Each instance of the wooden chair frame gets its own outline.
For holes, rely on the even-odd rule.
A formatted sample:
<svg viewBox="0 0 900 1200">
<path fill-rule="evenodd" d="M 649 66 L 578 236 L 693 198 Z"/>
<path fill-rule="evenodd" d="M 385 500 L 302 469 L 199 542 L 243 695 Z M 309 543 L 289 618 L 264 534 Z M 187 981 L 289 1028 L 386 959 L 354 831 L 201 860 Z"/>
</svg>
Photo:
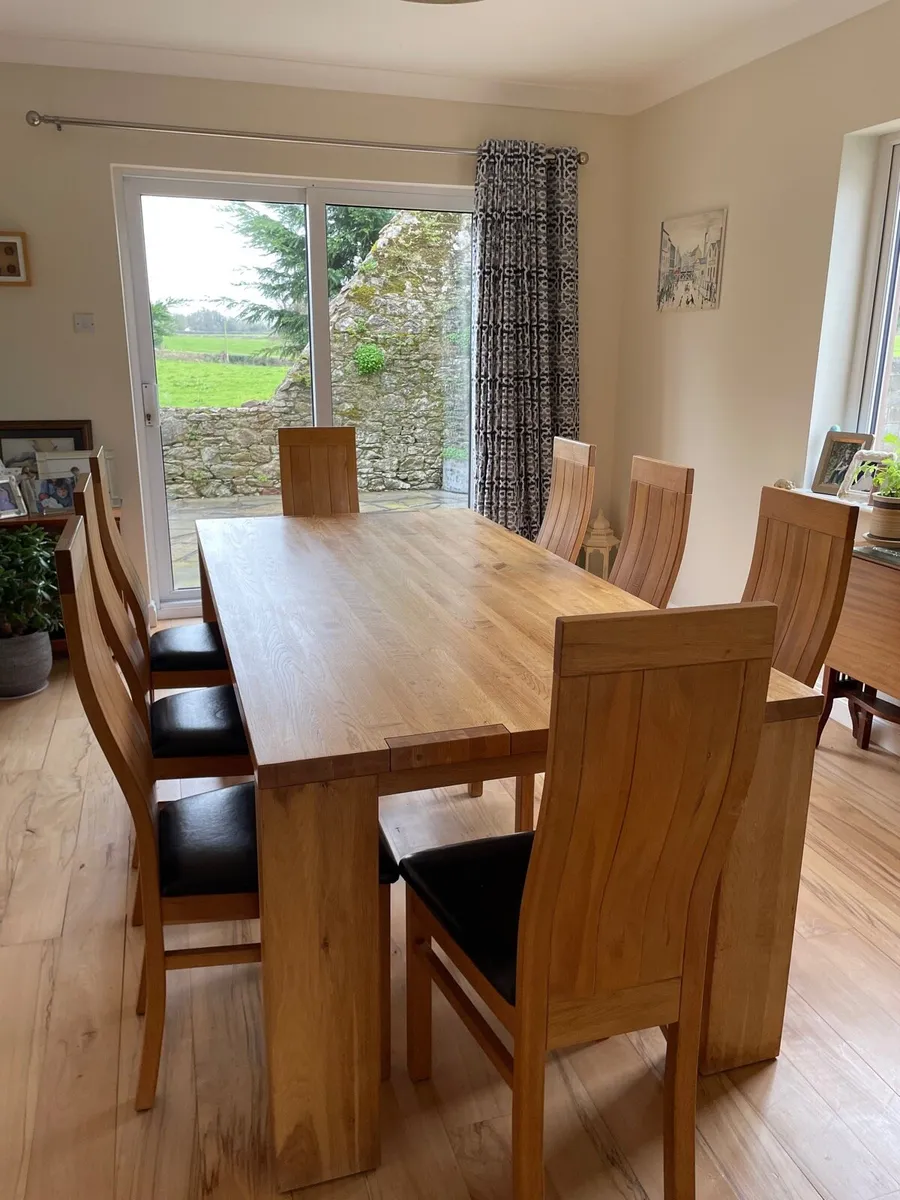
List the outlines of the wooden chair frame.
<svg viewBox="0 0 900 1200">
<path fill-rule="evenodd" d="M 629 505 L 625 531 L 610 573 L 611 583 L 659 608 L 666 608 L 675 584 L 684 554 L 690 516 L 694 472 L 692 468 L 635 455 L 632 465 Z"/>
<path fill-rule="evenodd" d="M 665 1200 L 694 1200 L 696 1091 L 711 913 L 718 880 L 756 763 L 771 664 L 776 612 L 771 604 L 558 619 L 547 782 L 529 865 L 519 921 L 515 1004 L 502 997 L 408 886 L 407 891 L 407 1006 L 408 1070 L 414 1082 L 431 1075 L 431 983 L 440 988 L 512 1090 L 513 1194 L 516 1200 L 543 1198 L 544 1062 L 549 1051 L 659 1024 L 667 1033 L 664 1142 Z M 514 1037 L 513 1055 L 431 946 L 437 944 L 496 1018 Z M 659 771 L 660 746 L 670 754 L 669 770 Z"/>
<path fill-rule="evenodd" d="M 355 427 L 318 427 L 283 427 L 278 431 L 283 513 L 287 516 L 328 516 L 359 512 Z"/>
<path fill-rule="evenodd" d="M 150 673 L 150 636 L 147 617 L 148 603 L 141 579 L 127 552 L 113 513 L 105 453 L 102 447 L 89 459 L 94 490 L 97 531 L 108 570 L 130 616 L 146 665 L 149 682 L 145 692 L 160 689 L 218 686 L 231 683 L 229 670 L 205 671 L 157 671 Z M 90 534 L 92 552 L 95 538 Z M 76 504 L 76 511 L 83 514 Z"/>
<path fill-rule="evenodd" d="M 772 487 L 762 488 L 756 538 L 750 571 L 743 595 L 743 601 L 767 600 L 779 606 L 773 667 L 807 685 L 815 685 L 836 631 L 846 592 L 859 513 L 857 506 L 830 499 Z"/>
<path fill-rule="evenodd" d="M 594 493 L 596 445 L 557 437 L 553 440 L 553 456 L 550 492 L 547 509 L 535 543 L 571 562 L 575 562 L 579 556 L 590 516 Z"/>
<path fill-rule="evenodd" d="M 107 650 L 88 566 L 88 551 L 83 517 L 68 520 L 55 552 L 61 600 L 76 685 L 89 723 L 122 791 L 132 817 L 140 874 L 145 946 L 136 1011 L 146 1018 L 135 1105 L 138 1112 L 152 1107 L 156 1094 L 166 1008 L 166 973 L 171 970 L 261 961 L 259 943 L 171 950 L 165 947 L 164 928 L 170 925 L 258 919 L 259 892 L 167 898 L 160 894 L 154 765 L 147 731 Z M 382 977 L 382 1067 L 390 1072 L 390 888 L 380 885 L 380 917 Z"/>
</svg>

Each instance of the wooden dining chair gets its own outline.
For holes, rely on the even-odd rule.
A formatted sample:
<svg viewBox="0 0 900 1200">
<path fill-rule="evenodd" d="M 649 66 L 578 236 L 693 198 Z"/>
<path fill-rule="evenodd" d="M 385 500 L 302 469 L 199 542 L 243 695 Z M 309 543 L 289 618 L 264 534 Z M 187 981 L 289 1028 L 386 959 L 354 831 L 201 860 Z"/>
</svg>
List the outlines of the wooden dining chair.
<svg viewBox="0 0 900 1200">
<path fill-rule="evenodd" d="M 659 608 L 665 608 L 673 590 L 683 558 L 690 516 L 694 472 L 692 468 L 635 455 L 632 465 L 629 505 L 625 531 L 609 577 L 611 583 Z"/>
<path fill-rule="evenodd" d="M 88 567 L 88 550 L 83 519 L 75 517 L 68 521 L 56 551 L 56 564 L 72 669 L 85 713 L 128 804 L 134 826 L 143 899 L 145 946 L 137 1009 L 146 1018 L 135 1105 L 139 1111 L 152 1107 L 156 1092 L 165 1017 L 166 973 L 170 970 L 260 961 L 260 944 L 244 944 L 172 950 L 165 947 L 164 928 L 168 925 L 256 919 L 259 913 L 254 784 L 247 783 L 157 804 L 150 739 L 106 646 Z M 382 969 L 389 975 L 381 984 L 381 1004 L 390 1004 L 390 886 L 398 877 L 397 865 L 382 834 L 379 848 L 380 928 Z M 383 1069 L 390 1073 L 390 1040 L 382 1046 Z M 390 1037 L 390 1022 L 382 1013 L 383 1036 Z"/>
<path fill-rule="evenodd" d="M 694 1200 L 696 1088 L 712 903 L 726 854 L 755 766 L 769 680 L 776 614 L 771 604 L 560 618 L 557 623 L 547 780 L 536 831 L 425 850 L 401 860 L 400 871 L 407 884 L 407 1055 L 410 1078 L 420 1082 L 431 1075 L 431 983 L 437 984 L 513 1091 L 512 1154 L 514 1200 L 543 1198 L 544 1061 L 550 1051 L 660 1024 L 668 1033 L 664 1098 L 665 1200 Z M 514 1036 L 512 1054 L 433 948 L 435 942 L 495 1017 Z"/>
<path fill-rule="evenodd" d="M 231 681 L 226 655 L 217 626 L 206 622 L 170 627 L 151 634 L 147 624 L 148 603 L 140 577 L 127 552 L 113 512 L 105 454 L 102 447 L 90 459 L 91 476 L 94 485 L 99 535 L 109 571 L 129 613 L 149 671 L 149 690 L 175 688 L 220 686 Z"/>
<path fill-rule="evenodd" d="M 569 562 L 575 562 L 580 552 L 589 520 L 594 491 L 596 447 L 592 444 L 556 437 L 553 442 L 553 452 L 551 484 L 548 506 L 535 543 Z"/>
<path fill-rule="evenodd" d="M 354 427 L 291 427 L 278 430 L 283 513 L 287 516 L 327 516 L 359 512 L 356 447 L 356 431 Z"/>
<path fill-rule="evenodd" d="M 751 567 L 743 595 L 743 601 L 767 600 L 778 606 L 774 661 L 774 668 L 808 685 L 816 684 L 841 613 L 848 580 L 859 512 L 855 505 L 771 487 L 762 488 L 757 531 Z"/>
</svg>

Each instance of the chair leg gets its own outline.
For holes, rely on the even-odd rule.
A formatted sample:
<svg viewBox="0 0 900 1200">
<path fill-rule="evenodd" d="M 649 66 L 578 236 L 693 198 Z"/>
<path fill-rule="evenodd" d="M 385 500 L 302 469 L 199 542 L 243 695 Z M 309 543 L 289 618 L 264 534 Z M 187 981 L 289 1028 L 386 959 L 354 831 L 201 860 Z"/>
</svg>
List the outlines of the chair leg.
<svg viewBox="0 0 900 1200">
<path fill-rule="evenodd" d="M 136 1013 L 139 1017 L 145 1015 L 147 1004 L 147 985 L 146 962 L 146 955 L 142 959 L 142 964 L 136 1003 Z"/>
<path fill-rule="evenodd" d="M 137 839 L 135 839 L 131 860 L 131 869 L 133 870 L 138 867 L 138 852 Z"/>
<path fill-rule="evenodd" d="M 544 1200 L 543 1138 L 545 1073 L 545 1054 L 539 1046 L 529 1044 L 527 1038 L 520 1041 L 517 1037 L 513 1069 L 512 1150 L 513 1200 Z"/>
<path fill-rule="evenodd" d="M 695 1200 L 695 1156 L 697 1079 L 699 1060 L 699 1021 L 669 1025 L 664 1088 L 664 1200 Z"/>
<path fill-rule="evenodd" d="M 823 693 L 825 701 L 824 709 L 819 721 L 816 742 L 817 748 L 825 728 L 830 718 L 836 694 L 839 677 L 839 673 L 833 668 L 826 666 L 823 679 Z"/>
<path fill-rule="evenodd" d="M 148 925 L 144 960 L 145 984 L 145 1006 L 144 1033 L 135 1104 L 136 1111 L 145 1111 L 153 1106 L 156 1094 L 162 1046 L 166 1004 L 166 971 L 162 925 L 155 920 Z"/>
<path fill-rule="evenodd" d="M 430 974 L 426 964 L 417 952 L 417 946 L 431 942 L 423 926 L 420 913 L 420 902 L 409 887 L 406 891 L 407 959 L 407 984 L 406 993 L 407 1015 L 407 1064 L 409 1077 L 414 1083 L 429 1079 L 431 1075 L 432 1043 L 432 987 Z"/>
<path fill-rule="evenodd" d="M 530 831 L 534 828 L 534 807 L 535 775 L 517 777 L 515 783 L 515 832 Z"/>
<path fill-rule="evenodd" d="M 143 911 L 142 890 L 140 872 L 138 872 L 132 914 L 132 926 L 139 927 L 143 925 Z"/>
<path fill-rule="evenodd" d="M 479 797 L 483 795 L 484 787 L 483 781 L 476 782 L 475 781 L 468 783 L 468 793 L 470 797 Z"/>
<path fill-rule="evenodd" d="M 389 1080 L 391 1075 L 391 889 L 389 884 L 380 884 L 379 889 L 379 927 L 381 1046 L 381 1076 L 383 1081 Z"/>
</svg>

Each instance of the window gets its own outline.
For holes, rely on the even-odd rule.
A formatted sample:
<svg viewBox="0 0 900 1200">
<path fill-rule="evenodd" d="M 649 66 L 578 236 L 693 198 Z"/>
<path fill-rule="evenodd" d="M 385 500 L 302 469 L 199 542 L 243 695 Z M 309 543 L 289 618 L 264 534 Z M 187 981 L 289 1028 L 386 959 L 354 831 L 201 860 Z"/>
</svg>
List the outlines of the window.
<svg viewBox="0 0 900 1200">
<path fill-rule="evenodd" d="M 884 437 L 888 432 L 900 436 L 900 142 L 892 138 L 885 141 L 883 167 L 879 177 L 886 189 L 879 193 L 885 197 L 883 224 L 878 231 L 880 235 L 874 303 L 869 331 L 858 426 L 859 430 L 874 433 L 874 449 L 884 449 Z"/>
</svg>

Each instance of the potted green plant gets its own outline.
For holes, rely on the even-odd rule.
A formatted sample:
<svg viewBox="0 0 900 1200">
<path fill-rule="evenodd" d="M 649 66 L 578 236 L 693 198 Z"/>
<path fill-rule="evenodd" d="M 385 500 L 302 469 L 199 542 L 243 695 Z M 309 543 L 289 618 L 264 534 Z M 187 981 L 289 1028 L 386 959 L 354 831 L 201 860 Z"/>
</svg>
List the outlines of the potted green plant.
<svg viewBox="0 0 900 1200">
<path fill-rule="evenodd" d="M 54 558 L 55 539 L 39 526 L 31 525 L 8 531 L 0 531 L 0 697 L 20 697 L 38 692 L 46 687 L 52 664 L 52 656 L 49 633 L 59 628 L 62 622 Z"/>
<path fill-rule="evenodd" d="M 893 453 L 879 462 L 863 465 L 857 473 L 856 479 L 869 475 L 874 483 L 871 495 L 872 516 L 868 535 L 873 539 L 900 542 L 900 460 L 897 455 L 900 450 L 900 437 L 893 434 L 885 434 L 884 443 Z"/>
</svg>

